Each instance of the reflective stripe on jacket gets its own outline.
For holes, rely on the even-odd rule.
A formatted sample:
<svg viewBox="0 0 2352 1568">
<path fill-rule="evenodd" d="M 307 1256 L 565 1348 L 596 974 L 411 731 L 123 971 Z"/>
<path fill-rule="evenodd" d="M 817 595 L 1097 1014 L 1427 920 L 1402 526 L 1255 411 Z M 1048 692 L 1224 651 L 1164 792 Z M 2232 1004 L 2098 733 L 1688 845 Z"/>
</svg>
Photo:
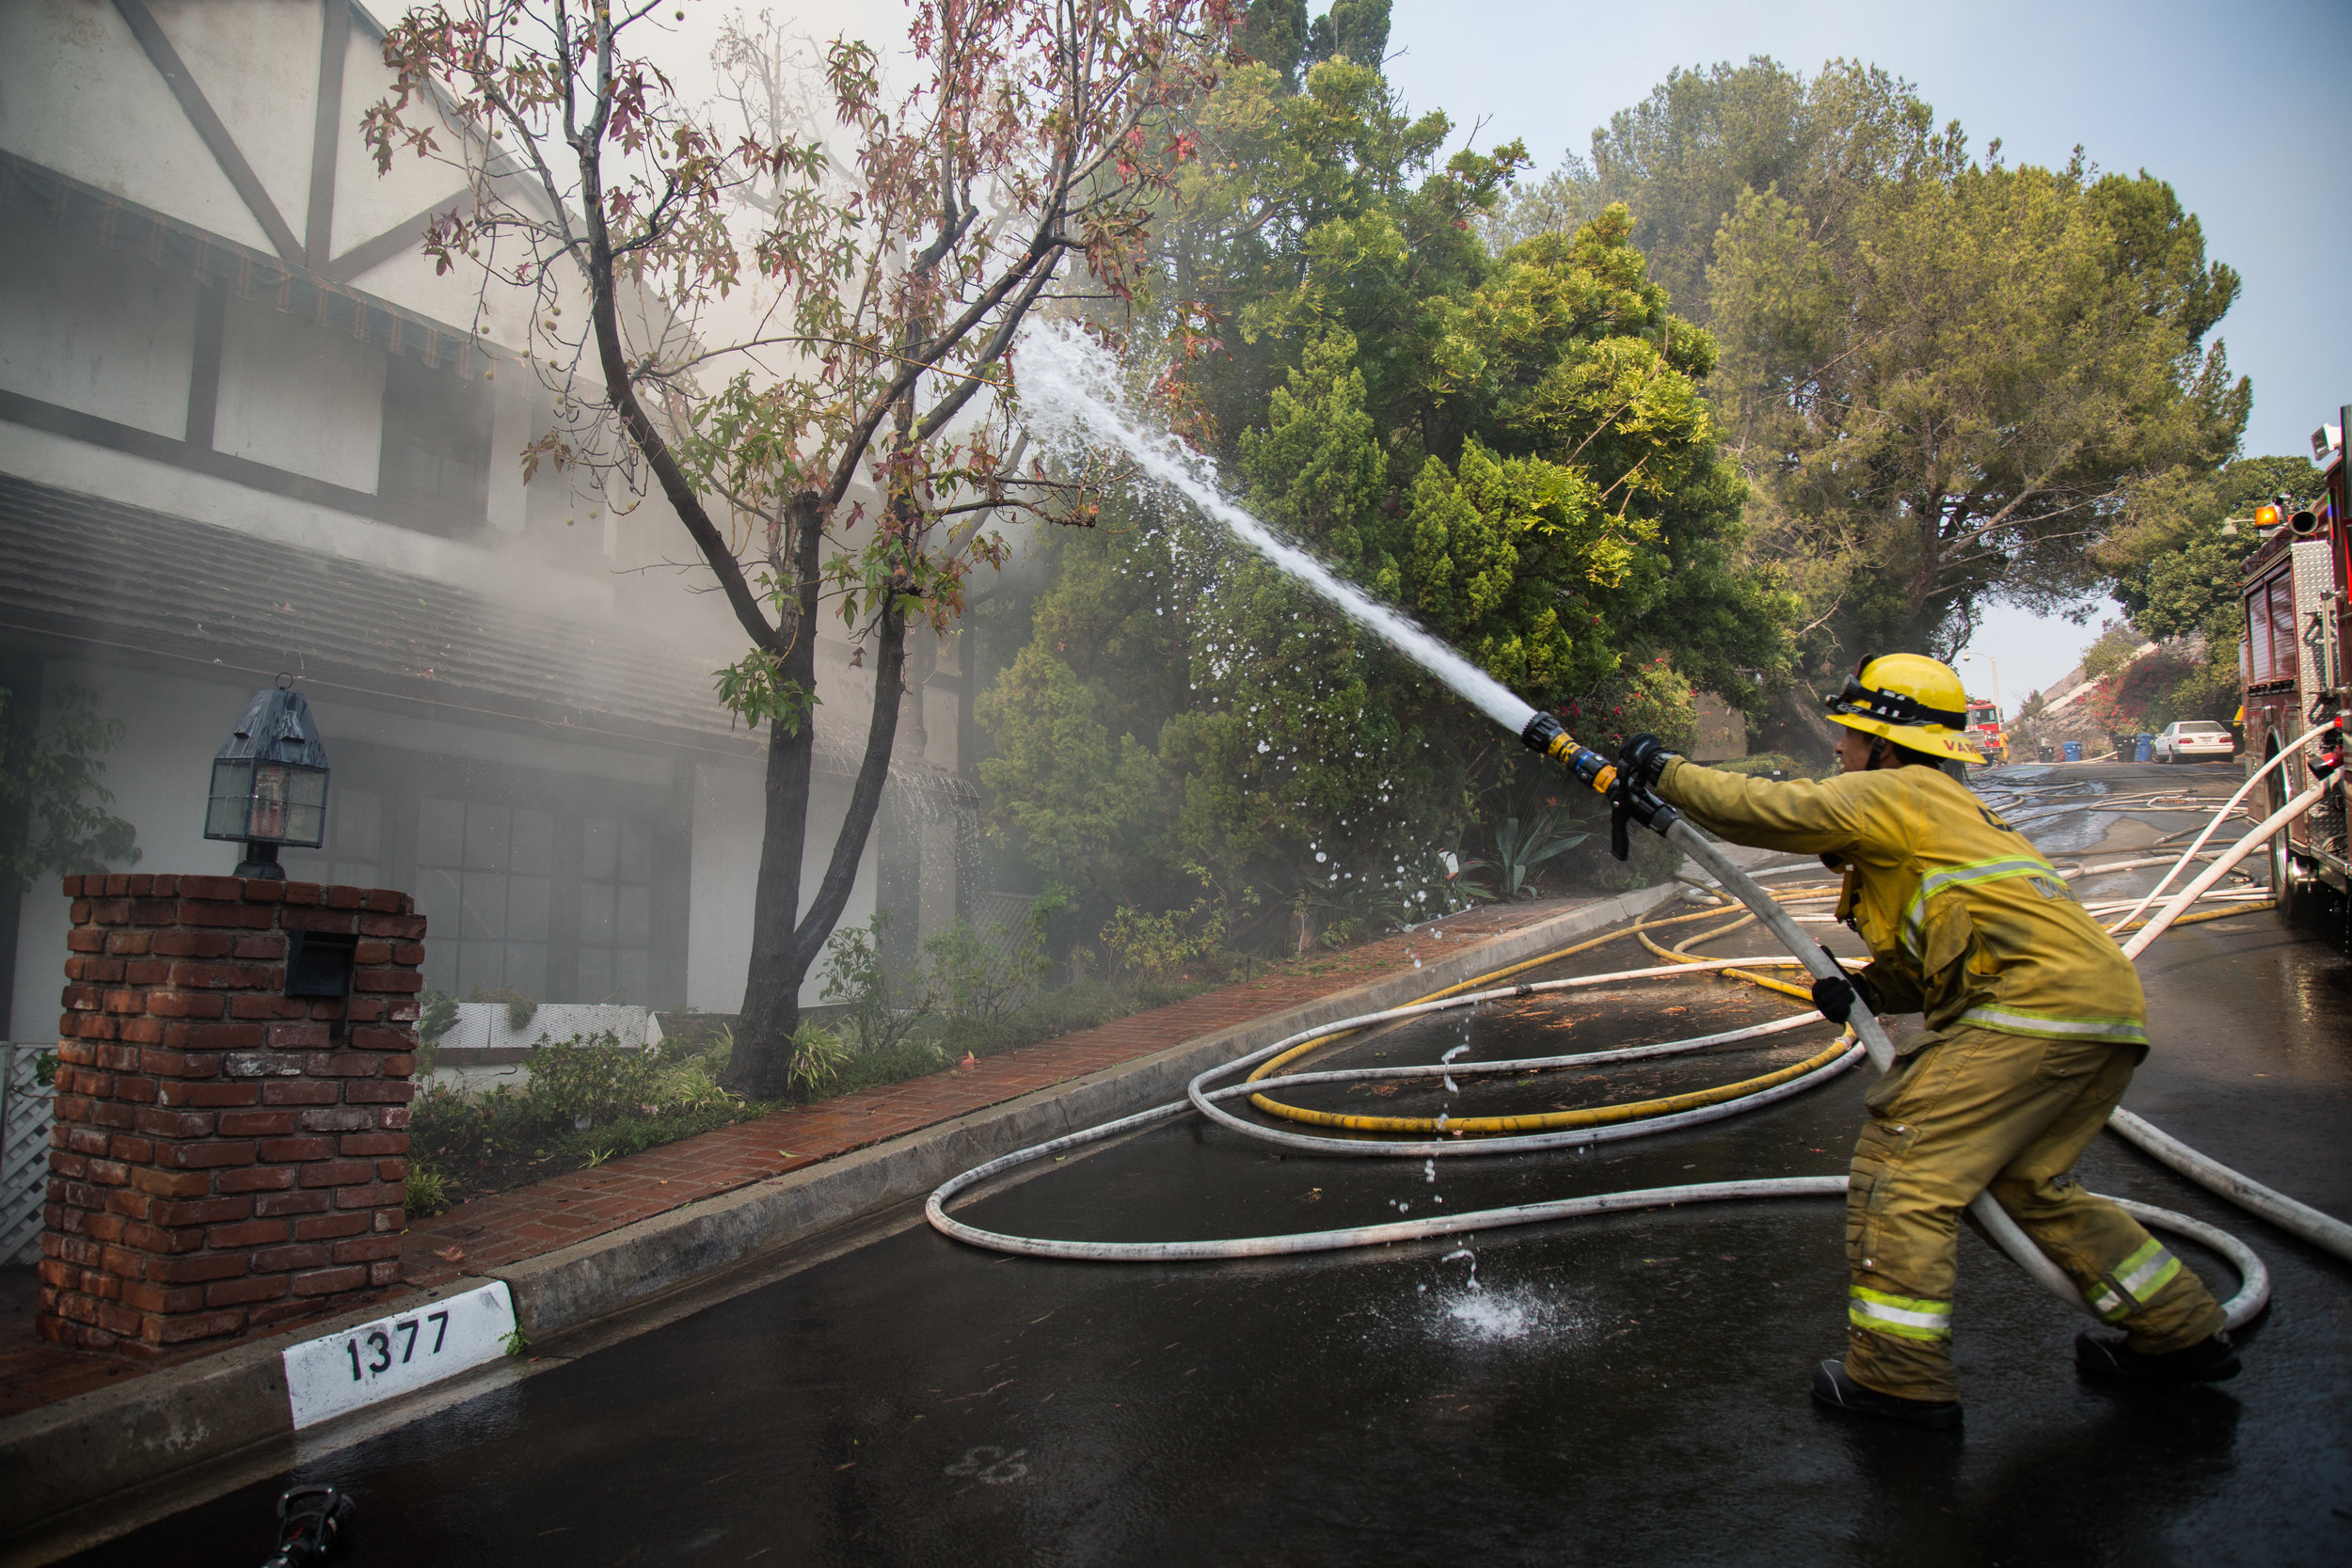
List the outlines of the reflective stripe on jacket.
<svg viewBox="0 0 2352 1568">
<path fill-rule="evenodd" d="M 1932 1043 L 1947 1027 L 1973 1027 L 2043 1038 L 2106 1038 L 2145 1045 L 2145 1004 L 2137 975 L 2118 946 L 2082 909 L 2050 863 L 1962 784 L 1937 769 L 1917 766 L 1779 783 L 1722 772 L 1677 759 L 1664 770 L 1658 790 L 1699 826 L 1732 841 L 1774 849 L 1837 856 L 1847 866 L 1838 917 L 1858 931 L 1873 957 L 1867 974 L 1885 1012 L 1923 1011 L 1930 1033 L 1909 1043 L 1910 1051 Z"/>
</svg>

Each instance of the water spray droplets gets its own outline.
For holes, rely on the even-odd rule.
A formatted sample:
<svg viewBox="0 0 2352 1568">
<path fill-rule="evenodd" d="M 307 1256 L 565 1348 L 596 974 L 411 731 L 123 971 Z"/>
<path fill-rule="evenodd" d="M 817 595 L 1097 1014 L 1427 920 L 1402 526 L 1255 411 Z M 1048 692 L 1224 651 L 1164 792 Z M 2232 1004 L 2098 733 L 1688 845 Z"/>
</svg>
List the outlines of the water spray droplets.
<svg viewBox="0 0 2352 1568">
<path fill-rule="evenodd" d="M 1381 637 L 1516 735 L 1535 716 L 1532 708 L 1460 654 L 1387 606 L 1379 605 L 1309 554 L 1280 539 L 1261 521 L 1225 499 L 1219 489 L 1221 477 L 1213 460 L 1188 450 L 1174 436 L 1146 434 L 1128 408 L 1117 360 L 1066 324 L 1037 322 L 1023 333 L 1024 392 L 1031 429 L 1046 446 L 1117 446 L 1150 478 L 1179 493 L 1283 572 L 1313 590 L 1355 622 Z"/>
</svg>

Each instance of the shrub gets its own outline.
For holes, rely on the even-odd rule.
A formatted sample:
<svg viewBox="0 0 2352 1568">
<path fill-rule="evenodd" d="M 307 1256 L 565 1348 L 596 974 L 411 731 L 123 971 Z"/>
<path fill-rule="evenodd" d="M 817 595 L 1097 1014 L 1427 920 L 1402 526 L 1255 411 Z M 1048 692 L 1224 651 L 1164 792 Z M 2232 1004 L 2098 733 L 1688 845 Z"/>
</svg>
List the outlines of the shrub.
<svg viewBox="0 0 2352 1568">
<path fill-rule="evenodd" d="M 437 1085 L 425 1087 L 412 1102 L 410 1172 L 425 1169 L 446 1184 L 438 1189 L 412 1184 L 409 1200 L 445 1206 L 466 1196 L 475 1178 L 557 1157 L 591 1164 L 761 1115 L 770 1107 L 732 1096 L 717 1084 L 733 1042 L 723 1031 L 715 1043 L 694 1054 L 624 1050 L 612 1035 L 538 1045 L 532 1053 L 532 1082 L 519 1091 L 504 1084 L 473 1095 Z"/>
<path fill-rule="evenodd" d="M 1024 919 L 1015 925 L 977 929 L 962 916 L 923 944 L 931 964 L 930 990 L 944 1001 L 948 1014 L 989 1018 L 1009 1010 L 1036 990 L 1050 970 L 1052 962 L 1045 947 L 1048 920 L 1067 905 L 1066 896 L 1051 895 L 1035 899 Z"/>
<path fill-rule="evenodd" d="M 1567 704 L 1563 710 L 1564 722 L 1586 744 L 1613 756 L 1628 737 L 1640 733 L 1656 734 L 1670 749 L 1687 752 L 1697 739 L 1696 696 L 1689 682 L 1674 668 L 1670 656 L 1661 655 L 1647 663 L 1626 667 L 1583 699 Z"/>
<path fill-rule="evenodd" d="M 1191 960 L 1217 949 L 1228 927 L 1229 917 L 1223 906 L 1203 898 L 1195 902 L 1188 911 L 1170 910 L 1152 917 L 1121 905 L 1098 936 L 1109 957 L 1113 975 L 1138 975 L 1162 982 L 1175 976 Z"/>
<path fill-rule="evenodd" d="M 405 1178 L 404 1203 L 404 1214 L 410 1219 L 429 1217 L 439 1212 L 448 1206 L 450 1179 L 413 1158 L 409 1164 Z"/>
<path fill-rule="evenodd" d="M 838 1073 L 827 1085 L 827 1092 L 835 1095 L 898 1083 L 934 1072 L 950 1064 L 951 1057 L 938 1042 L 921 1039 L 905 1039 L 877 1052 L 850 1053 L 842 1061 Z"/>
<path fill-rule="evenodd" d="M 457 1022 L 459 1016 L 455 999 L 447 993 L 432 990 L 422 992 L 418 1027 L 420 1043 L 428 1046 L 437 1044 Z"/>
<path fill-rule="evenodd" d="M 1744 776 L 1768 776 L 1775 769 L 1782 770 L 1789 779 L 1816 777 L 1816 768 L 1788 753 L 1773 751 L 1706 765 L 1719 770 Z"/>
<path fill-rule="evenodd" d="M 660 1107 L 657 1114 L 620 1117 L 589 1130 L 559 1133 L 552 1143 L 557 1152 L 588 1167 L 734 1124 L 764 1111 L 731 1098 L 693 1108 Z"/>
<path fill-rule="evenodd" d="M 663 1066 L 659 1049 L 623 1050 L 614 1035 L 608 1032 L 587 1038 L 534 1045 L 530 1061 L 532 1079 L 525 1095 L 536 1116 L 548 1122 L 580 1128 L 644 1114 L 657 1102 Z"/>
<path fill-rule="evenodd" d="M 2239 702 L 2238 673 L 2233 643 L 2216 647 L 2209 661 L 2198 662 L 2169 649 L 2144 657 L 2099 684 L 2087 705 L 2087 712 L 2103 730 L 2122 737 L 2158 731 L 2178 719 L 2206 719 L 2228 722 Z"/>
<path fill-rule="evenodd" d="M 492 989 L 476 988 L 470 994 L 469 1000 L 478 1003 L 503 1003 L 508 1028 L 516 1033 L 528 1028 L 537 1010 L 538 1004 L 534 998 L 513 988 L 502 987 Z"/>
<path fill-rule="evenodd" d="M 850 1040 L 860 1054 L 889 1050 L 905 1039 L 920 1021 L 933 1010 L 935 996 L 927 987 L 908 1006 L 897 1004 L 882 956 L 882 941 L 889 923 L 888 912 L 877 910 L 865 927 L 842 927 L 829 939 L 822 999 L 846 1004 L 844 1018 Z"/>
<path fill-rule="evenodd" d="M 850 1048 L 837 1033 L 803 1020 L 795 1029 L 790 1045 L 789 1082 L 805 1097 L 812 1098 L 836 1080 L 851 1055 Z"/>
<path fill-rule="evenodd" d="M 527 1146 L 533 1131 L 523 1097 L 503 1084 L 481 1094 L 469 1095 L 440 1085 L 431 1085 L 414 1098 L 411 1107 L 411 1163 L 424 1163 L 440 1171 L 461 1173 L 478 1170 Z"/>
<path fill-rule="evenodd" d="M 993 1017 L 947 1017 L 938 1023 L 934 1067 L 916 1069 L 932 1071 L 941 1060 L 960 1060 L 966 1055 L 986 1056 L 1173 1004 L 1207 990 L 1206 982 L 1135 980 L 1117 985 L 1098 979 L 1088 979 L 1041 994 L 1021 1009 Z M 915 1068 L 917 1060 L 910 1055 L 902 1065 Z M 874 1078 L 877 1083 L 896 1080 Z"/>
<path fill-rule="evenodd" d="M 1544 808 L 1524 824 L 1517 816 L 1508 816 L 1490 830 L 1495 858 L 1490 863 L 1467 865 L 1496 871 L 1500 898 L 1514 900 L 1535 895 L 1531 880 L 1535 866 L 1576 847 L 1591 835 L 1584 831 L 1574 831 L 1554 808 Z"/>
</svg>

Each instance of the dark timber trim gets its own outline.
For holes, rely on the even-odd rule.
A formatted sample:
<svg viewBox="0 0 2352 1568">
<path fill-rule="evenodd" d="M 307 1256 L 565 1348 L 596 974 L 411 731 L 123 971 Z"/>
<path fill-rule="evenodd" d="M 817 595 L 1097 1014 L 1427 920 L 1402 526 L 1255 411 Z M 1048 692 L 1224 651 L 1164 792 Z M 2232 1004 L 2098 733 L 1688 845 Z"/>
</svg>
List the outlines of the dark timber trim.
<svg viewBox="0 0 2352 1568">
<path fill-rule="evenodd" d="M 348 0 L 321 0 L 323 30 L 304 252 L 305 263 L 315 270 L 324 266 L 330 255 L 333 201 L 338 159 L 342 97 L 352 19 Z"/>
<path fill-rule="evenodd" d="M 459 531 L 450 519 L 389 500 L 373 493 L 355 490 L 87 413 L 0 388 L 0 420 L 226 480 L 246 487 L 435 534 L 450 535 Z"/>
<path fill-rule="evenodd" d="M 157 71 L 165 78 L 185 115 L 283 260 L 300 265 L 303 261 L 302 246 L 143 0 L 113 0 Z"/>
<path fill-rule="evenodd" d="M 323 275 L 335 282 L 346 282 L 405 252 L 418 248 L 427 226 L 437 214 L 464 200 L 469 193 L 461 191 L 453 194 L 446 201 L 430 206 L 406 220 L 358 245 L 323 266 Z"/>
<path fill-rule="evenodd" d="M 306 317 L 324 330 L 373 341 L 389 355 L 413 357 L 463 380 L 478 375 L 478 364 L 515 360 L 517 356 L 483 337 L 414 311 L 265 251 L 191 226 L 0 149 L 0 221 L 45 223 L 56 229 L 72 225 L 96 234 L 103 246 L 138 256 L 159 268 L 183 270 L 203 286 L 227 288 L 242 298 L 268 298 L 280 310 Z"/>
</svg>

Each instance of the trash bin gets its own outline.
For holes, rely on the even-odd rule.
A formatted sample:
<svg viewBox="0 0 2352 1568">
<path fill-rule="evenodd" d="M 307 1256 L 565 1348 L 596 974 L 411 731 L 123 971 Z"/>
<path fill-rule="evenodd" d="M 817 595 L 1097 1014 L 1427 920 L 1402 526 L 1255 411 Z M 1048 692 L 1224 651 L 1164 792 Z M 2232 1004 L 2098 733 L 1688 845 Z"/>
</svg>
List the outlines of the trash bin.
<svg viewBox="0 0 2352 1568">
<path fill-rule="evenodd" d="M 2076 763 L 2082 761 L 2082 743 L 2077 740 L 2067 740 L 2062 743 L 2063 761 L 2071 763 Z"/>
<path fill-rule="evenodd" d="M 2133 742 L 2133 757 L 2136 762 L 2147 763 L 2152 760 L 2153 735 L 2144 733 L 2135 735 Z"/>
<path fill-rule="evenodd" d="M 2046 764 L 2053 760 L 2053 748 L 2045 743 L 2038 746 L 2037 751 L 2037 761 Z"/>
</svg>

